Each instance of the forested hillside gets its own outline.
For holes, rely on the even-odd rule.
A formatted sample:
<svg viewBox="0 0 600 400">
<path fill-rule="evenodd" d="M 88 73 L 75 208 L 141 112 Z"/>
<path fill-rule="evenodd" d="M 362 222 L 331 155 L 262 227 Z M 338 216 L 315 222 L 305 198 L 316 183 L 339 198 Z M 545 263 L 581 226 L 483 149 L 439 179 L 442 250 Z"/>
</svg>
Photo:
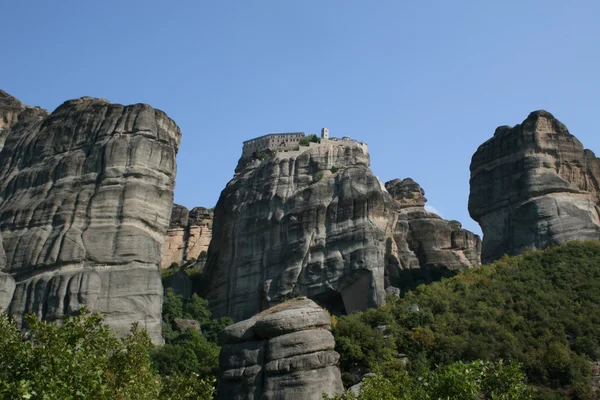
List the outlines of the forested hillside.
<svg viewBox="0 0 600 400">
<path fill-rule="evenodd" d="M 408 360 L 409 370 L 414 376 L 426 374 L 429 370 L 458 361 L 484 360 L 489 361 L 517 361 L 536 390 L 536 398 L 547 399 L 573 398 L 578 399 L 595 399 L 597 395 L 592 392 L 592 362 L 600 360 L 600 242 L 585 242 L 574 242 L 540 251 L 532 251 L 516 257 L 505 257 L 491 264 L 430 285 L 423 285 L 379 308 L 338 318 L 335 325 L 336 350 L 340 353 L 343 376 L 346 385 L 354 384 L 359 376 L 369 371 L 379 370 L 388 375 L 401 368 Z"/>
</svg>

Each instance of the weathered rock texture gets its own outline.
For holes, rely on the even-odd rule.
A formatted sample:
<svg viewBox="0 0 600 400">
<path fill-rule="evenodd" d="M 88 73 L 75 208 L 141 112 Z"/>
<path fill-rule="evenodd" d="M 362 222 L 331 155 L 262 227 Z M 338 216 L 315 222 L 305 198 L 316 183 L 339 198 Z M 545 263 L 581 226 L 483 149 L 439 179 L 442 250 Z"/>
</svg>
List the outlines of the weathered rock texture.
<svg viewBox="0 0 600 400">
<path fill-rule="evenodd" d="M 480 146 L 472 158 L 470 186 L 469 211 L 473 219 L 479 223 L 483 232 L 483 261 L 488 262 L 499 258 L 506 254 L 519 254 L 525 247 L 541 249 L 554 244 L 561 244 L 569 241 L 600 238 L 599 195 L 600 163 L 592 151 L 585 150 L 577 138 L 569 133 L 566 126 L 545 111 L 537 111 L 530 114 L 523 123 L 514 127 L 502 126 L 496 129 L 493 137 Z"/>
<path fill-rule="evenodd" d="M 415 205 L 410 213 L 400 207 L 369 168 L 369 155 L 364 144 L 349 140 L 338 141 L 324 140 L 319 144 L 313 143 L 297 151 L 277 152 L 263 161 L 241 158 L 234 177 L 223 191 L 215 211 L 213 237 L 203 278 L 204 292 L 215 316 L 229 316 L 236 320 L 245 319 L 291 295 L 299 294 L 307 296 L 334 313 L 353 312 L 382 304 L 385 300 L 386 286 L 403 287 L 402 282 L 414 281 L 412 268 L 440 266 L 443 260 L 449 260 L 443 268 L 458 269 L 478 265 L 478 238 Z M 428 231 L 409 234 L 409 218 Z M 437 229 L 445 230 L 429 238 L 430 233 Z"/>
<path fill-rule="evenodd" d="M 213 212 L 206 208 L 200 207 L 196 207 L 190 210 L 180 205 L 174 205 L 164 247 L 162 264 L 162 268 L 166 268 L 170 266 L 174 263 L 181 265 L 197 261 L 196 267 L 202 268 L 206 259 L 206 255 L 212 236 Z"/>
<path fill-rule="evenodd" d="M 478 235 L 464 229 L 458 221 L 448 221 L 443 219 L 435 213 L 428 212 L 424 207 L 427 201 L 424 190 L 409 177 L 403 180 L 397 179 L 386 183 L 385 187 L 399 206 L 393 239 L 389 241 L 390 246 L 387 271 L 390 283 L 395 282 L 394 286 L 399 285 L 401 289 L 409 289 L 421 283 L 428 283 L 463 270 L 480 265 L 481 261 L 481 241 Z"/>
<path fill-rule="evenodd" d="M 34 123 L 49 115 L 48 111 L 45 110 L 38 107 L 31 107 L 25 105 L 17 99 L 0 89 L 0 151 L 1 151 L 13 125 L 20 121 L 22 125 L 26 120 L 30 120 L 30 123 Z"/>
<path fill-rule="evenodd" d="M 204 278 L 207 298 L 216 316 L 229 316 L 236 320 L 245 319 L 280 302 L 283 297 L 298 293 L 313 298 L 333 312 L 343 309 L 349 312 L 381 304 L 385 299 L 384 277 L 386 233 L 393 231 L 395 206 L 376 177 L 369 171 L 369 154 L 356 142 L 329 141 L 291 152 L 276 152 L 270 159 L 249 161 L 237 168 L 238 172 L 223 191 L 215 210 L 213 237 L 210 245 Z"/>
<path fill-rule="evenodd" d="M 6 263 L 5 254 L 2 243 L 2 238 L 0 235 L 0 310 L 6 310 L 9 305 L 13 295 L 15 287 L 15 282 L 13 277 L 2 272 L 5 267 Z"/>
<path fill-rule="evenodd" d="M 330 316 L 313 302 L 305 298 L 299 298 L 273 307 L 251 318 L 229 326 L 221 333 L 220 375 L 217 399 L 228 400 L 312 400 L 322 399 L 322 393 L 333 394 L 340 394 L 344 391 L 338 366 L 339 354 L 334 351 L 335 342 L 330 330 Z"/>
<path fill-rule="evenodd" d="M 162 248 L 172 205 L 175 171 L 175 159 L 181 135 L 178 126 L 162 112 L 142 104 L 124 106 L 88 97 L 66 102 L 43 120 L 20 119 L 13 125 L 0 156 L 0 230 L 6 255 L 5 271 L 15 279 L 16 286 L 8 311 L 18 318 L 31 311 L 48 320 L 56 320 L 85 304 L 91 311 L 103 312 L 107 323 L 119 333 L 126 333 L 134 320 L 147 330 L 155 341 L 160 341 L 162 292 L 159 268 Z"/>
</svg>

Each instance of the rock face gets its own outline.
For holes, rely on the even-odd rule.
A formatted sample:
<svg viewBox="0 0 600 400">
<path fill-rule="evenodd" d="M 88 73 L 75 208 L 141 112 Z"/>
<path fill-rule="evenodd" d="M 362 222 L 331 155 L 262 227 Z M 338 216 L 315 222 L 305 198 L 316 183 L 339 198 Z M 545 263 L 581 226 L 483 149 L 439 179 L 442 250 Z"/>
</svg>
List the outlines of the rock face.
<svg viewBox="0 0 600 400">
<path fill-rule="evenodd" d="M 379 305 L 385 301 L 386 287 L 411 287 L 415 281 L 420 281 L 413 270 L 442 268 L 447 271 L 479 265 L 479 238 L 454 224 L 423 210 L 424 198 L 415 202 L 400 192 L 410 189 L 396 185 L 395 200 L 369 168 L 369 155 L 364 144 L 350 140 L 322 140 L 321 144 L 313 143 L 297 151 L 275 152 L 264 160 L 241 158 L 235 175 L 223 191 L 215 210 L 214 229 L 203 280 L 203 290 L 216 317 L 229 316 L 236 320 L 246 319 L 292 295 L 305 295 L 335 314 L 348 313 Z"/>
<path fill-rule="evenodd" d="M 339 354 L 334 351 L 335 342 L 330 330 L 330 316 L 313 302 L 305 298 L 299 298 L 276 306 L 248 319 L 229 326 L 221 333 L 220 376 L 216 399 L 229 400 L 248 400 L 252 399 L 277 400 L 321 400 L 323 392 L 331 395 L 343 393 L 343 387 L 338 366 Z"/>
<path fill-rule="evenodd" d="M 66 102 L 46 118 L 39 120 L 18 117 L 18 121 L 12 125 L 0 157 L 0 230 L 6 255 L 5 271 L 17 282 L 8 311 L 18 318 L 29 312 L 35 312 L 42 318 L 52 321 L 77 310 L 82 305 L 104 314 L 106 323 L 119 333 L 127 333 L 132 322 L 137 321 L 146 329 L 155 341 L 160 342 L 162 291 L 159 269 L 162 248 L 172 204 L 176 168 L 175 159 L 181 135 L 178 126 L 162 112 L 142 104 L 127 106 L 111 104 L 105 100 L 84 97 Z"/>
<path fill-rule="evenodd" d="M 190 277 L 185 271 L 179 271 L 167 278 L 164 283 L 165 290 L 169 288 L 173 289 L 174 293 L 184 299 L 188 299 L 192 297 L 194 290 L 193 286 L 193 282 Z"/>
<path fill-rule="evenodd" d="M 6 263 L 5 253 L 2 244 L 2 238 L 0 235 L 0 310 L 6 310 L 9 305 L 13 295 L 15 287 L 15 282 L 13 277 L 2 272 L 5 267 Z"/>
<path fill-rule="evenodd" d="M 479 266 L 481 262 L 481 241 L 478 235 L 463 229 L 459 221 L 448 221 L 443 219 L 436 214 L 426 211 L 424 207 L 427 201 L 424 190 L 410 178 L 402 180 L 398 179 L 387 182 L 385 186 L 398 205 L 397 221 L 393 235 L 394 240 L 390 242 L 392 248 L 389 253 L 387 270 L 390 282 L 397 282 L 393 285 L 399 285 L 401 289 L 410 289 L 421 283 L 428 283 L 469 268 Z"/>
<path fill-rule="evenodd" d="M 393 231 L 395 205 L 379 181 L 369 170 L 369 156 L 364 145 L 351 141 L 328 141 L 320 144 L 314 143 L 297 151 L 275 153 L 267 160 L 240 160 L 236 174 L 223 191 L 215 210 L 214 228 L 204 275 L 205 295 L 215 316 L 229 316 L 236 320 L 245 319 L 280 302 L 283 297 L 295 294 L 306 295 L 333 312 L 345 311 L 350 312 L 381 304 L 385 297 L 384 279 L 386 234 Z"/>
<path fill-rule="evenodd" d="M 31 124 L 49 115 L 48 111 L 42 109 L 38 107 L 31 107 L 25 105 L 17 99 L 0 89 L 0 151 L 1 151 L 13 125 L 20 121 L 22 125 L 26 120 L 30 120 Z"/>
<path fill-rule="evenodd" d="M 526 247 L 541 249 L 554 244 L 561 244 L 569 241 L 600 238 L 599 195 L 600 163 L 592 151 L 585 150 L 577 138 L 569 133 L 566 126 L 545 111 L 537 111 L 530 114 L 523 123 L 514 127 L 502 126 L 496 129 L 493 137 L 480 146 L 472 158 L 470 186 L 469 211 L 473 219 L 479 223 L 484 233 L 482 258 L 485 263 L 507 255 L 519 254 Z"/>
<path fill-rule="evenodd" d="M 213 212 L 207 208 L 199 207 L 195 207 L 190 211 L 182 205 L 174 205 L 171 216 L 163 253 L 162 268 L 166 268 L 174 263 L 181 265 L 197 261 L 196 267 L 202 268 L 206 259 L 206 255 L 212 236 Z"/>
</svg>

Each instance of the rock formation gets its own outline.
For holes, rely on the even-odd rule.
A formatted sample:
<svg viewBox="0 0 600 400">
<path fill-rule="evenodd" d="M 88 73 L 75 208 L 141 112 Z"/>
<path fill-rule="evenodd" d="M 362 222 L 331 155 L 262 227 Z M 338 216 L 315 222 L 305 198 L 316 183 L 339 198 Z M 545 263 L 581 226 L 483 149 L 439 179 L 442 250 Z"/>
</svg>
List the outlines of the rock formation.
<svg viewBox="0 0 600 400">
<path fill-rule="evenodd" d="M 393 247 L 389 252 L 387 271 L 390 283 L 395 282 L 402 289 L 414 288 L 418 283 L 428 283 L 454 274 L 459 271 L 481 265 L 481 241 L 478 235 L 464 229 L 458 221 L 446 221 L 436 214 L 425 210 L 424 206 L 427 201 L 424 190 L 409 177 L 403 180 L 397 179 L 386 183 L 385 187 L 399 206 L 398 218 L 393 235 L 394 240 L 390 242 Z"/>
<path fill-rule="evenodd" d="M 335 314 L 352 312 L 383 304 L 387 289 L 411 287 L 422 280 L 411 271 L 418 268 L 453 270 L 479 265 L 479 238 L 454 224 L 426 211 L 407 196 L 395 192 L 396 202 L 369 168 L 369 155 L 364 144 L 350 140 L 323 140 L 295 151 L 278 151 L 256 158 L 241 157 L 235 175 L 223 191 L 215 210 L 213 237 L 203 278 L 203 291 L 215 316 L 229 316 L 236 320 L 248 318 L 290 296 L 305 295 Z"/>
<path fill-rule="evenodd" d="M 202 268 L 206 260 L 206 256 L 212 235 L 213 213 L 211 210 L 201 207 L 195 207 L 191 211 L 183 206 L 175 204 L 173 208 L 163 252 L 162 268 L 166 268 L 170 266 L 174 263 L 180 265 L 196 262 L 195 267 Z"/>
<path fill-rule="evenodd" d="M 335 342 L 330 330 L 330 316 L 313 302 L 305 298 L 298 298 L 273 307 L 251 318 L 229 326 L 221 333 L 220 375 L 217 399 L 230 400 L 275 399 L 298 400 L 321 400 L 323 392 L 330 395 L 344 393 L 338 364 L 339 354 L 334 351 Z"/>
<path fill-rule="evenodd" d="M 296 294 L 306 295 L 333 312 L 344 311 L 350 312 L 381 304 L 385 299 L 384 274 L 386 233 L 393 230 L 394 205 L 378 180 L 369 169 L 369 156 L 364 146 L 357 142 L 328 141 L 320 144 L 314 143 L 297 151 L 273 153 L 267 160 L 240 160 L 236 174 L 223 191 L 216 207 L 213 234 L 204 275 L 205 295 L 216 317 L 229 316 L 236 320 L 245 319 L 281 301 L 284 297 Z"/>
<path fill-rule="evenodd" d="M 14 125 L 19 121 L 23 124 L 25 120 L 29 120 L 33 123 L 41 119 L 46 117 L 49 113 L 45 110 L 38 107 L 33 107 L 27 106 L 14 97 L 2 90 L 0 90 L 0 151 L 1 151 L 12 127 Z"/>
<path fill-rule="evenodd" d="M 537 111 L 530 114 L 523 123 L 514 127 L 502 126 L 496 129 L 493 137 L 481 145 L 472 158 L 470 186 L 469 211 L 473 219 L 479 223 L 483 232 L 483 261 L 487 262 L 500 258 L 504 254 L 518 254 L 525 248 L 536 248 L 541 249 L 554 244 L 561 244 L 569 241 L 600 238 L 600 200 L 599 195 L 600 163 L 592 151 L 586 150 L 575 136 L 571 135 L 565 126 L 546 111 Z"/>
<path fill-rule="evenodd" d="M 10 130 L 0 157 L 0 230 L 6 255 L 6 265 L 3 271 L 14 278 L 16 285 L 8 311 L 18 318 L 31 311 L 50 322 L 77 310 L 82 305 L 104 314 L 106 323 L 119 333 L 127 333 L 133 321 L 139 321 L 155 341 L 160 342 L 162 291 L 159 269 L 162 248 L 172 204 L 177 152 L 181 134 L 178 127 L 163 112 L 142 104 L 127 106 L 112 104 L 105 100 L 86 97 L 66 102 L 45 119 L 22 118 L 22 111 Z"/>
</svg>

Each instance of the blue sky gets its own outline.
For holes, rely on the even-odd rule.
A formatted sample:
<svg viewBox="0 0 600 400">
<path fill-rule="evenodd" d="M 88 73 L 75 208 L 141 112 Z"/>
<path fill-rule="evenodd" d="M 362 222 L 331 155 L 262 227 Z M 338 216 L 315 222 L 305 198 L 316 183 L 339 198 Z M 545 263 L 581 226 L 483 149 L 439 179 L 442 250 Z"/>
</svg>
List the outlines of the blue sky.
<svg viewBox="0 0 600 400">
<path fill-rule="evenodd" d="M 232 178 L 243 140 L 271 132 L 300 131 L 316 133 L 326 125 L 334 136 L 349 136 L 369 143 L 373 171 L 383 180 L 411 177 L 423 186 L 430 204 L 446 218 L 459 220 L 470 230 L 481 232 L 467 212 L 470 158 L 478 146 L 490 137 L 497 126 L 519 124 L 531 111 L 543 108 L 555 114 L 587 148 L 600 152 L 597 117 L 600 106 L 600 1 L 357 1 L 341 0 L 317 1 L 253 0 L 224 1 L 66 1 L 14 1 L 3 4 L 3 60 L 0 66 L 1 88 L 25 102 L 52 110 L 65 100 L 86 95 L 106 98 L 115 103 L 148 103 L 167 112 L 182 129 L 175 202 L 188 206 L 214 206 L 223 187 Z"/>
</svg>

